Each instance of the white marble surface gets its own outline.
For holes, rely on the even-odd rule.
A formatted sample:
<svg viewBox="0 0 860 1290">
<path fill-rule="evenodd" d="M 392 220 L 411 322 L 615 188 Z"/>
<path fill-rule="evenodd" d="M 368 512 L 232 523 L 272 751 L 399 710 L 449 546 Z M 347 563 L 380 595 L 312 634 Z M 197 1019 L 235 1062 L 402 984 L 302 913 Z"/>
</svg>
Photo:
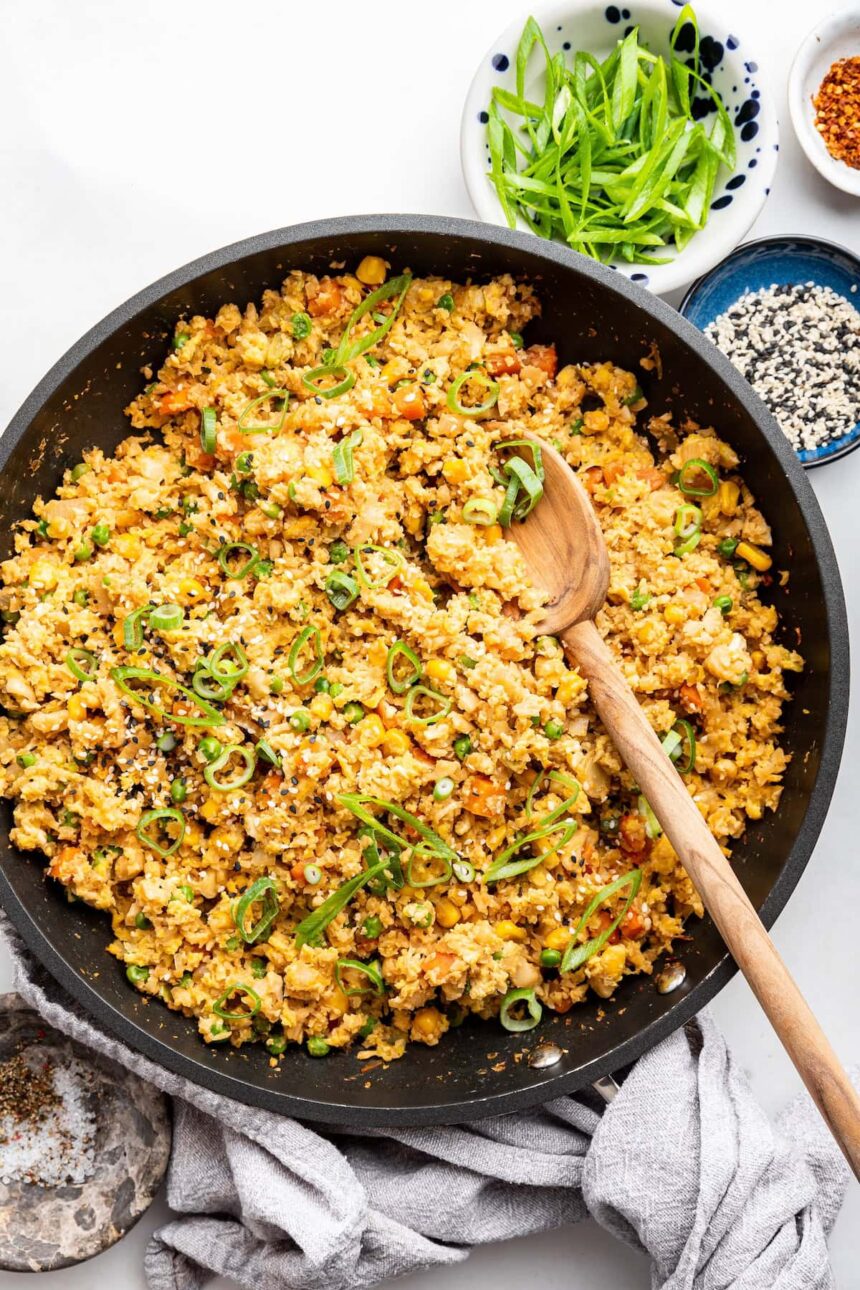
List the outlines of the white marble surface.
<svg viewBox="0 0 860 1290">
<path fill-rule="evenodd" d="M 457 148 L 460 107 L 475 64 L 498 30 L 527 8 L 523 0 L 437 0 L 429 7 L 412 0 L 336 1 L 300 7 L 281 0 L 117 3 L 110 0 L 5 0 L 0 58 L 0 353 L 0 425 L 6 421 L 44 371 L 90 325 L 142 285 L 207 250 L 262 230 L 314 217 L 369 211 L 471 213 L 460 176 Z M 860 736 L 854 707 L 842 775 L 825 830 L 804 877 L 775 930 L 776 940 L 845 1061 L 860 1060 L 856 999 L 857 873 L 852 771 L 860 761 Z M 812 232 L 860 249 L 858 202 L 826 186 L 804 159 L 791 134 L 784 94 L 790 61 L 814 14 L 803 0 L 725 0 L 724 21 L 769 69 L 783 124 L 783 147 L 774 189 L 754 233 Z M 590 1224 L 482 1250 L 457 1269 L 414 1276 L 401 1285 L 429 1290 L 464 1290 L 470 1283 L 514 1290 L 526 1283 L 573 1284 L 580 1290 L 647 1290 L 647 1263 Z M 767 1108 L 775 1112 L 798 1090 L 798 1080 L 743 984 L 735 980 L 713 1008 Z M 857 560 L 856 501 L 860 476 L 860 453 L 812 476 L 828 519 L 845 578 L 852 632 L 860 628 L 860 568 Z M 142 1254 L 147 1236 L 169 1213 L 161 1200 L 126 1239 L 94 1263 L 41 1278 L 43 1290 L 88 1290 L 94 1283 L 143 1290 Z M 860 1203 L 854 1186 L 834 1232 L 832 1255 L 840 1287 L 856 1285 L 860 1246 Z M 24 1277 L 0 1272 L 0 1290 L 17 1290 Z M 8 964 L 0 961 L 0 989 L 8 984 Z"/>
</svg>

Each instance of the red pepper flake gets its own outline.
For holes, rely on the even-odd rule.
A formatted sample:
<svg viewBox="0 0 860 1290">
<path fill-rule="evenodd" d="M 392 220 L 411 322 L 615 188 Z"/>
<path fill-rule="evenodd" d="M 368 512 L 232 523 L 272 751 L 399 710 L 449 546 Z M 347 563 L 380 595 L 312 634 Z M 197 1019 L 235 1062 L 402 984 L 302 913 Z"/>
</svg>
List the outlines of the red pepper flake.
<svg viewBox="0 0 860 1290">
<path fill-rule="evenodd" d="M 860 55 L 838 60 L 830 67 L 813 101 L 816 112 L 815 124 L 831 156 L 853 168 L 860 168 Z"/>
</svg>

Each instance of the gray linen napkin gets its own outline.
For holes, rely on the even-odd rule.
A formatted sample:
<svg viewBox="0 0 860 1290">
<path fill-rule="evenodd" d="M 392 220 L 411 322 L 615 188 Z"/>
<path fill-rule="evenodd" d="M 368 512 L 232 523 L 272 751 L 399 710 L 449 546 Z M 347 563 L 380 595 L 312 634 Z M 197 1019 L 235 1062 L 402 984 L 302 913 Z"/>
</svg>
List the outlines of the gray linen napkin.
<svg viewBox="0 0 860 1290">
<path fill-rule="evenodd" d="M 833 1285 L 825 1241 L 843 1198 L 849 1172 L 807 1096 L 788 1106 L 775 1131 L 756 1102 L 719 1031 L 706 1013 L 641 1058 L 606 1109 L 589 1093 L 558 1099 L 534 1111 L 448 1127 L 364 1131 L 318 1129 L 221 1097 L 161 1069 L 98 1028 L 33 962 L 5 920 L 0 924 L 15 958 L 18 990 L 52 1025 L 146 1077 L 175 1099 L 174 1145 L 168 1179 L 168 1202 L 180 1216 L 154 1235 L 145 1258 L 150 1290 L 197 1290 L 215 1272 L 253 1290 L 356 1290 L 419 1269 L 462 1261 L 473 1245 L 543 1231 L 591 1215 L 610 1232 L 651 1257 L 654 1290 L 826 1290 Z"/>
</svg>

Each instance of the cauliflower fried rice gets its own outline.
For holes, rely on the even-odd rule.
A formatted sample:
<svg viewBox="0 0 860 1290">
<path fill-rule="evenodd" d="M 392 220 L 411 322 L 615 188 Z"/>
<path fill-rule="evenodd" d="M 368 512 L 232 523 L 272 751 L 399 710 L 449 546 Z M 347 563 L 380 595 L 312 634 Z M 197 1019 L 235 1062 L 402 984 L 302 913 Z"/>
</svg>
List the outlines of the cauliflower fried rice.
<svg viewBox="0 0 860 1290">
<path fill-rule="evenodd" d="M 289 1044 L 306 1043 L 313 1056 L 350 1045 L 390 1060 L 411 1040 L 433 1044 L 470 1012 L 525 1031 L 546 1008 L 565 1013 L 592 992 L 609 999 L 626 974 L 649 973 L 702 904 L 596 716 L 584 682 L 554 639 L 538 635 L 542 600 L 505 528 L 540 499 L 540 458 L 512 442 L 532 433 L 558 446 L 591 495 L 609 548 L 612 582 L 597 623 L 712 831 L 725 849 L 779 800 L 787 756 L 779 742 L 785 672 L 802 668 L 800 656 L 776 641 L 777 612 L 758 595 L 770 581 L 770 529 L 739 474 L 736 454 L 711 430 L 651 417 L 634 375 L 607 364 L 558 366 L 554 348 L 521 337 L 540 307 L 532 289 L 505 276 L 483 285 L 389 277 L 385 262 L 370 256 L 355 270 L 321 278 L 295 271 L 260 303 L 181 321 L 168 359 L 128 410 L 134 433 L 109 457 L 94 448 L 20 529 L 13 558 L 3 563 L 0 748 L 1 792 L 14 802 L 13 844 L 48 857 L 47 875 L 112 918 L 115 953 L 135 988 L 196 1019 L 204 1040 L 266 1043 L 274 1061 Z"/>
</svg>

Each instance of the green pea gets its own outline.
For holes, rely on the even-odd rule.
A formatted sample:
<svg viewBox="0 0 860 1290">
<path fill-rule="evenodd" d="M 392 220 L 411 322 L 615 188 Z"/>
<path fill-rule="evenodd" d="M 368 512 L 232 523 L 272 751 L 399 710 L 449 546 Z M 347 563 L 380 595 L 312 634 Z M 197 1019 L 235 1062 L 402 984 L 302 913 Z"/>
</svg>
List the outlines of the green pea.
<svg viewBox="0 0 860 1290">
<path fill-rule="evenodd" d="M 298 312 L 293 315 L 291 322 L 291 329 L 294 339 L 300 340 L 306 338 L 310 333 L 312 329 L 312 323 L 308 314 L 304 312 Z"/>
<path fill-rule="evenodd" d="M 455 309 L 455 302 L 452 294 L 447 292 L 440 296 L 436 303 L 436 307 L 443 309 L 450 313 Z"/>
<path fill-rule="evenodd" d="M 348 558 L 350 553 L 350 549 L 347 543 L 340 539 L 336 539 L 331 545 L 329 549 L 329 563 L 339 564 L 345 562 Z"/>
<path fill-rule="evenodd" d="M 151 969 L 147 966 L 133 965 L 129 965 L 126 970 L 126 975 L 129 982 L 135 985 L 141 984 L 147 981 Z"/>
<path fill-rule="evenodd" d="M 305 708 L 301 708 L 294 711 L 289 718 L 289 723 L 293 730 L 299 732 L 303 732 L 309 729 L 311 722 L 311 718 L 309 713 Z"/>
<path fill-rule="evenodd" d="M 351 701 L 344 705 L 343 710 L 343 715 L 349 724 L 355 724 L 363 718 L 366 713 L 362 704 L 356 701 Z"/>
<path fill-rule="evenodd" d="M 555 968 L 561 963 L 562 955 L 560 951 L 551 949 L 544 949 L 540 955 L 540 962 L 543 967 L 550 968 Z"/>
<path fill-rule="evenodd" d="M 270 681 L 269 688 L 271 694 L 280 694 L 284 688 L 284 683 L 283 679 L 277 676 L 273 676 Z"/>
<path fill-rule="evenodd" d="M 261 979 L 266 975 L 268 966 L 267 959 L 256 957 L 251 960 L 251 966 L 252 976 L 257 979 Z"/>
<path fill-rule="evenodd" d="M 730 559 L 734 554 L 739 543 L 739 539 L 728 538 L 723 540 L 718 544 L 717 549 L 718 553 L 725 558 Z"/>
<path fill-rule="evenodd" d="M 175 734 L 171 731 L 166 731 L 157 738 L 156 742 L 156 746 L 159 751 L 166 752 L 173 751 L 177 745 L 177 740 Z"/>
<path fill-rule="evenodd" d="M 564 725 L 557 719 L 551 717 L 544 725 L 543 729 L 547 738 L 554 741 L 561 737 L 564 733 Z"/>
<path fill-rule="evenodd" d="M 265 1046 L 268 1052 L 274 1056 L 280 1056 L 286 1050 L 288 1040 L 282 1035 L 278 1036 L 272 1036 L 266 1041 Z"/>
<path fill-rule="evenodd" d="M 374 939 L 378 938 L 382 930 L 382 923 L 380 918 L 374 915 L 367 918 L 363 924 L 362 931 L 365 936 L 370 939 Z"/>
<path fill-rule="evenodd" d="M 147 930 L 151 929 L 153 925 L 146 915 L 140 912 L 135 917 L 135 925 L 138 930 Z"/>
<path fill-rule="evenodd" d="M 724 617 L 729 614 L 733 606 L 733 602 L 732 598 L 726 595 L 717 596 L 713 601 L 713 607 L 718 608 Z"/>
<path fill-rule="evenodd" d="M 210 763 L 215 761 L 221 754 L 223 750 L 222 745 L 216 737 L 212 736 L 205 736 L 200 742 L 198 746 L 199 751 L 206 761 Z"/>
<path fill-rule="evenodd" d="M 229 937 L 225 943 L 225 948 L 230 952 L 234 952 L 241 948 L 242 942 L 241 936 L 234 934 Z"/>
<path fill-rule="evenodd" d="M 329 688 L 329 692 L 332 698 L 335 698 L 343 692 L 344 687 L 342 683 L 338 682 L 333 682 Z"/>
<path fill-rule="evenodd" d="M 314 690 L 318 693 L 329 693 L 331 688 L 331 684 L 325 676 L 320 676 L 314 683 Z"/>
<path fill-rule="evenodd" d="M 178 805 L 184 802 L 187 796 L 187 788 L 184 778 L 178 777 L 172 781 L 170 788 L 170 796 L 172 801 Z"/>
<path fill-rule="evenodd" d="M 372 1017 L 368 1017 L 357 1033 L 358 1037 L 363 1039 L 368 1037 L 372 1033 L 375 1028 L 377 1023 L 377 1019 Z"/>
<path fill-rule="evenodd" d="M 72 482 L 76 482 L 84 475 L 91 471 L 91 467 L 87 464 L 83 462 L 76 465 L 70 472 L 70 477 Z"/>
<path fill-rule="evenodd" d="M 111 531 L 108 525 L 101 523 L 91 529 L 91 537 L 93 542 L 100 547 L 104 547 L 110 539 Z"/>
<path fill-rule="evenodd" d="M 235 464 L 236 472 L 246 474 L 250 473 L 252 469 L 253 457 L 251 451 L 244 451 L 237 456 Z"/>
<path fill-rule="evenodd" d="M 307 1039 L 307 1050 L 310 1056 L 315 1057 L 323 1057 L 329 1054 L 330 1050 L 330 1046 L 323 1037 L 312 1036 Z"/>
<path fill-rule="evenodd" d="M 88 604 L 89 598 L 89 593 L 86 589 L 78 588 L 73 594 L 73 602 L 80 607 L 84 607 Z"/>
<path fill-rule="evenodd" d="M 74 551 L 74 559 L 78 562 L 84 562 L 90 559 L 95 551 L 93 547 L 89 542 L 85 541 Z"/>
<path fill-rule="evenodd" d="M 472 742 L 470 736 L 466 735 L 461 735 L 456 738 L 453 743 L 453 750 L 457 758 L 462 761 L 467 757 L 472 750 Z"/>
<path fill-rule="evenodd" d="M 16 759 L 18 765 L 23 769 L 27 769 L 31 767 L 36 763 L 37 759 L 36 755 L 31 752 L 27 752 L 18 755 Z"/>
</svg>

